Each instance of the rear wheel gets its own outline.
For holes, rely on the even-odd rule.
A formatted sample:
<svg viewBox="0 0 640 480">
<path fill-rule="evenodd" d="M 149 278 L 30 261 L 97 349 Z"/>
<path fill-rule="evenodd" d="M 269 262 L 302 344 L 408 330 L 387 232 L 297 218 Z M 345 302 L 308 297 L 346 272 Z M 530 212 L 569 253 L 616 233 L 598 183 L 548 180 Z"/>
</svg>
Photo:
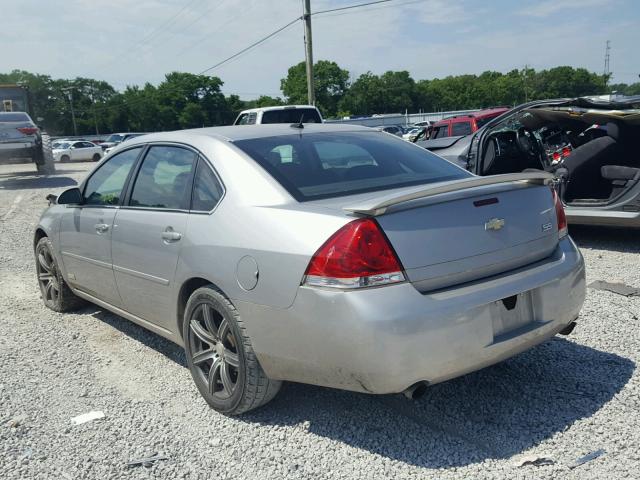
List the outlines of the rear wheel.
<svg viewBox="0 0 640 480">
<path fill-rule="evenodd" d="M 264 405 L 276 395 L 280 388 L 282 382 L 269 379 L 258 362 L 240 317 L 235 308 L 223 294 L 212 286 L 197 289 L 190 297 L 186 307 L 183 325 L 183 333 L 187 362 L 197 387 L 202 395 L 212 408 L 224 414 L 237 415 Z"/>
<path fill-rule="evenodd" d="M 43 237 L 38 242 L 35 249 L 36 265 L 38 280 L 44 304 L 51 309 L 58 312 L 65 312 L 74 310 L 82 306 L 85 302 L 74 294 L 64 280 L 53 254 L 53 245 L 48 237 Z"/>
<path fill-rule="evenodd" d="M 55 174 L 55 167 L 51 144 L 51 137 L 47 134 L 42 134 L 41 145 L 37 147 L 35 158 L 36 167 L 38 172 L 46 175 Z"/>
</svg>

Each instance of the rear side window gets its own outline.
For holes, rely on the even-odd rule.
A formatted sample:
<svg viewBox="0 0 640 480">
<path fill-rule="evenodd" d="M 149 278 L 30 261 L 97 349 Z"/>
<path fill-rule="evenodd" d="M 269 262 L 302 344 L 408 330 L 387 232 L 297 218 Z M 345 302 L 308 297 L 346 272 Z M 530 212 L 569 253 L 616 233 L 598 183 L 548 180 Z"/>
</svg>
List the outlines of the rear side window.
<svg viewBox="0 0 640 480">
<path fill-rule="evenodd" d="M 86 184 L 83 204 L 90 205 L 118 205 L 127 178 L 131 169 L 141 150 L 141 147 L 127 150 L 113 156 L 100 167 L 89 179 Z"/>
<path fill-rule="evenodd" d="M 145 157 L 136 179 L 131 196 L 130 205 L 140 207 L 175 209 L 189 209 L 189 197 L 192 173 L 197 155 L 192 151 L 183 148 L 170 146 L 152 146 Z"/>
<path fill-rule="evenodd" d="M 470 122 L 458 122 L 452 124 L 452 136 L 463 136 L 472 133 L 472 127 Z"/>
<path fill-rule="evenodd" d="M 192 203 L 191 210 L 209 212 L 216 206 L 223 194 L 223 190 L 221 185 L 212 170 L 203 160 L 199 160 L 194 180 L 194 185 L 192 197 Z"/>
<path fill-rule="evenodd" d="M 321 119 L 316 109 L 292 108 L 291 109 L 275 110 L 263 111 L 261 123 L 263 124 L 284 123 L 299 123 L 302 119 L 302 123 L 321 123 Z"/>
<path fill-rule="evenodd" d="M 12 113 L 6 113 L 2 112 L 4 113 L 0 113 L 0 122 L 27 122 L 31 121 L 30 117 L 25 113 L 20 112 Z"/>
<path fill-rule="evenodd" d="M 234 143 L 264 168 L 298 201 L 305 201 L 436 182 L 465 177 L 469 174 L 424 149 L 384 133 L 376 132 L 351 132 L 347 133 L 328 133 L 298 134 L 237 141 Z"/>
</svg>

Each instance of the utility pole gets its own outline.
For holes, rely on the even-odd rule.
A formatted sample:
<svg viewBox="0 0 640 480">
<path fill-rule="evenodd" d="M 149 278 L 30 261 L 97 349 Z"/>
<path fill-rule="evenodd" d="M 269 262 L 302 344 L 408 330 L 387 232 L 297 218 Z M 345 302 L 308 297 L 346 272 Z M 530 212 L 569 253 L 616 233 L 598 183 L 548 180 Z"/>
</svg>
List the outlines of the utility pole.
<svg viewBox="0 0 640 480">
<path fill-rule="evenodd" d="M 308 96 L 308 103 L 311 105 L 315 105 L 315 97 L 314 80 L 313 65 L 312 42 L 311 13 L 310 0 L 303 0 L 304 8 L 303 18 L 305 25 L 306 68 Z"/>
<path fill-rule="evenodd" d="M 608 82 L 608 78 L 610 74 L 610 42 L 608 39 L 606 42 L 605 56 L 604 59 L 604 71 L 603 73 L 605 85 L 605 90 Z"/>
<path fill-rule="evenodd" d="M 96 112 L 95 105 L 95 99 L 94 97 L 95 91 L 92 85 L 91 90 L 91 97 L 93 114 L 95 127 L 95 131 L 96 135 L 99 135 L 98 125 Z"/>
<path fill-rule="evenodd" d="M 63 89 L 61 90 L 65 93 L 68 93 L 68 97 L 69 99 L 72 117 L 72 121 L 74 130 L 74 135 L 78 137 L 78 133 L 76 121 L 73 105 L 72 89 L 70 86 L 69 88 Z"/>
</svg>

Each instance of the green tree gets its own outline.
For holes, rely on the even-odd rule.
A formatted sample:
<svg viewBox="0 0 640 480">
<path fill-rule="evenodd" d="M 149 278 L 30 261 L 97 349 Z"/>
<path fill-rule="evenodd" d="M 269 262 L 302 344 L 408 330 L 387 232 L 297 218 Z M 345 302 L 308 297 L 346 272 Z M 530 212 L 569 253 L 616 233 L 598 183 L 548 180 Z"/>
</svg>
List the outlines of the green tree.
<svg viewBox="0 0 640 480">
<path fill-rule="evenodd" d="M 321 60 L 314 64 L 314 81 L 316 104 L 324 116 L 330 117 L 336 115 L 338 108 L 338 104 L 349 88 L 349 72 L 339 67 L 334 61 Z M 287 77 L 281 80 L 281 88 L 288 102 L 294 104 L 304 104 L 308 103 L 305 61 L 288 68 Z"/>
</svg>

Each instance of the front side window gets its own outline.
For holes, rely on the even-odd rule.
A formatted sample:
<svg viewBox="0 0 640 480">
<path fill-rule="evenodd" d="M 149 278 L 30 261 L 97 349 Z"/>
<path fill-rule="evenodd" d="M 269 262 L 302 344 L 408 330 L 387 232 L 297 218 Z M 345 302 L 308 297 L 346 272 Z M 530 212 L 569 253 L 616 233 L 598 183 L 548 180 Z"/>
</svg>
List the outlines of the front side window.
<svg viewBox="0 0 640 480">
<path fill-rule="evenodd" d="M 196 160 L 196 154 L 192 151 L 179 147 L 158 145 L 150 148 L 143 161 L 135 182 L 131 196 L 130 206 L 156 208 L 179 209 L 189 209 L 189 197 L 192 171 Z"/>
<path fill-rule="evenodd" d="M 236 145 L 260 165 L 298 201 L 303 201 L 341 196 L 463 178 L 469 174 L 426 150 L 392 136 L 372 131 L 361 132 L 306 133 L 235 141 Z"/>
<path fill-rule="evenodd" d="M 115 155 L 102 165 L 88 180 L 85 187 L 83 204 L 90 205 L 118 205 L 120 200 L 125 183 L 130 171 L 142 148 L 138 147 L 120 153 Z"/>
<path fill-rule="evenodd" d="M 194 180 L 194 184 L 191 209 L 195 211 L 200 211 L 209 212 L 214 208 L 222 196 L 223 192 L 222 186 L 215 175 L 212 170 L 203 160 L 199 160 Z"/>
<path fill-rule="evenodd" d="M 246 125 L 247 123 L 248 118 L 248 114 L 244 113 L 245 114 L 241 114 L 234 124 L 238 125 Z"/>
</svg>

